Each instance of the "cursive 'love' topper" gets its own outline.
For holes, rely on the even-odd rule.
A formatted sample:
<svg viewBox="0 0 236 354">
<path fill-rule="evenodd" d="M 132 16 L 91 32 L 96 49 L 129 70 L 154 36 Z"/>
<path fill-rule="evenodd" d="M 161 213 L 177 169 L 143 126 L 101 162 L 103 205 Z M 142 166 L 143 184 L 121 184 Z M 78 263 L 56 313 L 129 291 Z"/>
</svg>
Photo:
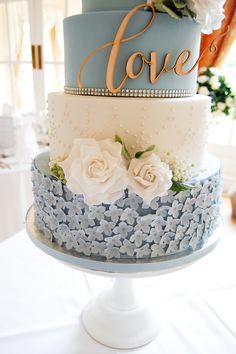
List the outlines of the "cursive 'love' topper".
<svg viewBox="0 0 236 354">
<path fill-rule="evenodd" d="M 140 51 L 134 52 L 128 59 L 126 65 L 125 75 L 117 86 L 114 85 L 114 75 L 119 54 L 122 43 L 130 41 L 140 36 L 150 28 L 157 17 L 157 13 L 153 4 L 144 4 L 141 4 L 133 8 L 123 19 L 117 32 L 114 40 L 96 48 L 85 58 L 80 67 L 78 72 L 77 81 L 79 87 L 82 88 L 83 86 L 81 78 L 84 69 L 89 60 L 99 52 L 111 46 L 111 49 L 106 70 L 106 85 L 108 90 L 114 94 L 118 93 L 123 87 L 128 79 L 132 79 L 134 80 L 141 76 L 145 66 L 145 64 L 149 66 L 149 79 L 152 85 L 157 83 L 157 82 L 164 73 L 174 73 L 180 76 L 186 76 L 195 70 L 200 60 L 207 51 L 214 52 L 217 50 L 216 41 L 221 35 L 214 39 L 210 45 L 204 49 L 200 55 L 191 67 L 190 69 L 186 69 L 185 67 L 192 57 L 192 51 L 188 49 L 183 50 L 177 57 L 173 66 L 170 65 L 171 59 L 171 54 L 167 52 L 164 56 L 163 62 L 159 71 L 157 73 L 158 55 L 155 51 L 150 52 L 149 59 Z M 141 31 L 126 38 L 124 38 L 125 32 L 132 17 L 141 9 L 149 9 L 151 17 L 148 23 Z M 134 64 L 138 58 L 142 61 L 138 71 L 134 69 Z"/>
</svg>

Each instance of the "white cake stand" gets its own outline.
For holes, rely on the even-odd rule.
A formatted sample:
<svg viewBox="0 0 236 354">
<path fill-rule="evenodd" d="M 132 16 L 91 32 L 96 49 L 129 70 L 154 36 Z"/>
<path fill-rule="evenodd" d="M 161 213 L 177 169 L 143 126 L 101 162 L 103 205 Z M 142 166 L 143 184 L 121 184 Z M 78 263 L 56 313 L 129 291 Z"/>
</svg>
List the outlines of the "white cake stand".
<svg viewBox="0 0 236 354">
<path fill-rule="evenodd" d="M 133 349 L 144 345 L 150 342 L 157 336 L 161 329 L 162 322 L 160 318 L 156 318 L 147 303 L 141 302 L 133 287 L 133 278 L 147 277 L 159 275 L 175 271 L 188 266 L 206 255 L 214 249 L 218 242 L 220 237 L 218 232 L 200 249 L 193 252 L 185 252 L 178 255 L 169 256 L 154 260 L 130 260 L 130 262 L 118 260 L 104 261 L 89 257 L 78 257 L 75 252 L 69 251 L 46 239 L 44 235 L 36 229 L 34 222 L 34 210 L 32 206 L 27 214 L 26 221 L 26 228 L 29 235 L 34 244 L 44 252 L 70 267 L 86 272 L 115 278 L 113 285 L 110 289 L 104 291 L 97 297 L 92 299 L 83 310 L 82 315 L 82 320 L 84 327 L 90 336 L 99 342 L 109 347 L 120 349 Z"/>
</svg>

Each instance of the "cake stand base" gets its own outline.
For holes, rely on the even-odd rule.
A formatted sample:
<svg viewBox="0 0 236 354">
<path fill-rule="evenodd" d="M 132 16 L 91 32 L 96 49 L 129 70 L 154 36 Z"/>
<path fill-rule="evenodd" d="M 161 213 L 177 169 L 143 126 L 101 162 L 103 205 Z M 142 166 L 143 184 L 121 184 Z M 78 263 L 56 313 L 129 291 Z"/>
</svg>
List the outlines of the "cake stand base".
<svg viewBox="0 0 236 354">
<path fill-rule="evenodd" d="M 219 242 L 221 231 L 219 230 L 211 236 L 208 242 L 199 249 L 193 252 L 184 252 L 180 254 L 167 256 L 162 259 L 150 260 L 132 260 L 124 262 L 115 260 L 103 261 L 94 259 L 91 257 L 78 257 L 73 251 L 69 251 L 46 238 L 36 227 L 34 221 L 34 209 L 30 208 L 26 218 L 26 229 L 33 243 L 46 254 L 56 259 L 66 265 L 81 271 L 94 274 L 115 278 L 112 288 L 102 292 L 97 298 L 93 298 L 91 302 L 85 307 L 82 313 L 82 320 L 84 327 L 90 336 L 99 342 L 109 347 L 120 349 L 133 349 L 144 345 L 155 339 L 161 329 L 161 321 L 158 313 L 157 319 L 150 306 L 147 301 L 144 305 L 138 298 L 133 286 L 133 282 L 132 278 L 139 278 L 160 275 L 179 270 L 190 265 L 205 256 L 213 250 Z"/>
<path fill-rule="evenodd" d="M 84 327 L 90 336 L 99 342 L 109 347 L 120 349 L 130 349 L 142 346 L 150 342 L 157 336 L 161 329 L 161 320 L 158 321 L 149 307 L 143 304 L 137 297 L 133 287 L 133 281 L 130 279 L 123 279 L 119 278 L 114 280 L 113 286 L 108 290 L 103 292 L 96 298 L 91 301 L 84 309 L 82 315 L 82 319 Z"/>
</svg>

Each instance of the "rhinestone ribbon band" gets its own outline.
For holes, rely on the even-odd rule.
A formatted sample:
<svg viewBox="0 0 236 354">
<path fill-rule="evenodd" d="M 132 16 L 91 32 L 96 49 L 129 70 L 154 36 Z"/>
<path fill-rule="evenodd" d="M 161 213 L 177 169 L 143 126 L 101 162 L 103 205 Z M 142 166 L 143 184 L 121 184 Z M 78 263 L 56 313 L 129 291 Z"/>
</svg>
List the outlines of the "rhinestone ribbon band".
<svg viewBox="0 0 236 354">
<path fill-rule="evenodd" d="M 98 96 L 111 96 L 126 97 L 159 98 L 174 98 L 194 96 L 197 92 L 194 90 L 178 89 L 123 89 L 116 94 L 114 94 L 107 89 L 95 88 L 77 88 L 64 86 L 64 92 L 67 94 L 75 95 Z"/>
</svg>

